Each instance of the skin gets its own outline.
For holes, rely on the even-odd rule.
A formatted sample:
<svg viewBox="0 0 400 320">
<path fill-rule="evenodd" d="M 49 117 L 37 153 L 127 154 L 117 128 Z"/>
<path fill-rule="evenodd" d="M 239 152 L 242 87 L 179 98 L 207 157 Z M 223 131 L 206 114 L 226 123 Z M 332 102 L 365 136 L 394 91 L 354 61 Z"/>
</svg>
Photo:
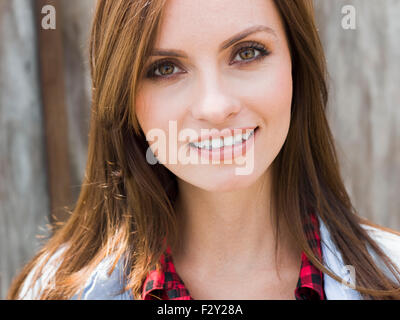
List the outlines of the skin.
<svg viewBox="0 0 400 320">
<path fill-rule="evenodd" d="M 145 66 L 146 70 L 156 61 L 166 58 L 173 64 L 159 67 L 155 74 L 165 76 L 166 80 L 144 77 L 140 83 L 136 104 L 136 115 L 145 135 L 153 128 L 160 128 L 168 135 L 168 120 L 176 120 L 178 132 L 186 128 L 194 129 L 199 135 L 201 129 L 217 129 L 251 127 L 260 126 L 254 145 L 254 168 L 250 175 L 235 175 L 236 164 L 164 164 L 178 177 L 179 193 L 176 209 L 182 216 L 182 245 L 173 251 L 174 263 L 178 272 L 194 299 L 293 299 L 300 266 L 300 253 L 295 250 L 290 236 L 284 230 L 280 235 L 280 250 L 277 262 L 274 257 L 275 240 L 270 219 L 271 215 L 270 202 L 272 164 L 284 144 L 289 130 L 292 95 L 292 65 L 287 40 L 279 13 L 272 0 L 169 0 L 165 9 L 155 48 L 184 51 L 188 58 L 157 56 L 151 56 Z M 246 29 L 256 25 L 268 26 L 272 32 L 256 32 L 219 52 L 219 46 L 227 39 Z M 257 60 L 262 51 L 241 44 L 255 42 L 265 47 L 269 54 Z M 180 141 L 177 148 L 186 146 L 188 142 Z M 279 270 L 274 267 L 278 262 Z"/>
</svg>

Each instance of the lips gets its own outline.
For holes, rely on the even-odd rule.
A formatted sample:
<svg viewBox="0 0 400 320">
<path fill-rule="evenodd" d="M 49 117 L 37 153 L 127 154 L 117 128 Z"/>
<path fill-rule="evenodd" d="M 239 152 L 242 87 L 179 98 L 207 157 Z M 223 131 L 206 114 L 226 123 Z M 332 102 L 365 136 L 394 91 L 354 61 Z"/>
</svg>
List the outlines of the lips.
<svg viewBox="0 0 400 320">
<path fill-rule="evenodd" d="M 231 146 L 240 143 L 249 139 L 255 132 L 258 128 L 258 126 L 254 127 L 249 127 L 229 129 L 225 129 L 218 133 L 215 133 L 212 131 L 202 135 L 202 136 L 190 142 L 190 145 L 199 148 L 203 149 L 207 149 L 211 148 L 216 149 L 226 146 Z"/>
<path fill-rule="evenodd" d="M 248 151 L 254 147 L 255 141 L 258 135 L 259 127 L 256 127 L 254 130 L 248 129 L 252 132 L 249 136 L 247 140 L 243 140 L 235 144 L 228 146 L 224 146 L 216 148 L 208 147 L 209 148 L 203 147 L 204 148 L 196 147 L 194 143 L 189 143 L 190 148 L 198 152 L 200 156 L 209 162 L 210 161 L 222 161 L 225 163 L 232 163 L 228 162 L 239 156 L 244 156 Z M 204 139 L 203 141 L 200 143 L 204 143 Z"/>
</svg>

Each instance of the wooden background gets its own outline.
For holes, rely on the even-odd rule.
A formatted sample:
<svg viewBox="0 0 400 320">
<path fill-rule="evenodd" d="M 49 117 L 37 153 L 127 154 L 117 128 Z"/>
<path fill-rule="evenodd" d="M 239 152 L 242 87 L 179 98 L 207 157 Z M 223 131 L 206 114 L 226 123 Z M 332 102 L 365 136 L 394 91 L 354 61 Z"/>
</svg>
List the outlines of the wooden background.
<svg viewBox="0 0 400 320">
<path fill-rule="evenodd" d="M 50 213 L 64 219 L 62 208 L 73 204 L 78 195 L 86 161 L 90 100 L 90 87 L 87 42 L 94 0 L 0 0 L 0 298 L 4 298 L 12 277 L 33 255 L 40 245 L 38 236 L 49 237 L 45 225 L 54 221 Z M 330 93 L 329 118 L 337 144 L 346 186 L 360 215 L 386 226 L 400 230 L 400 114 L 400 19 L 400 0 L 315 0 L 319 29 L 326 53 L 330 74 Z M 35 23 L 40 16 L 37 9 L 46 3 L 54 4 L 57 10 L 57 29 L 52 31 L 39 30 Z M 341 7 L 349 4 L 356 8 L 356 30 L 343 30 Z"/>
</svg>

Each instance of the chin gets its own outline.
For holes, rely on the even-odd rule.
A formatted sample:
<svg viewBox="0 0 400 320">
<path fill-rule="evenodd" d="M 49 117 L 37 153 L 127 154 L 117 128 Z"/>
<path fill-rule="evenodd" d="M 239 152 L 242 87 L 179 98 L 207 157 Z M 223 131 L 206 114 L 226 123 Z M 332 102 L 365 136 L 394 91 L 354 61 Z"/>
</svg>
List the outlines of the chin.
<svg viewBox="0 0 400 320">
<path fill-rule="evenodd" d="M 180 178 L 184 180 L 194 186 L 207 191 L 218 192 L 229 192 L 247 188 L 254 184 L 258 179 L 260 175 L 255 171 L 248 175 L 236 175 L 233 167 L 229 168 L 215 168 L 215 170 L 208 170 L 208 172 L 199 172 L 199 170 L 193 175 L 181 176 Z"/>
</svg>

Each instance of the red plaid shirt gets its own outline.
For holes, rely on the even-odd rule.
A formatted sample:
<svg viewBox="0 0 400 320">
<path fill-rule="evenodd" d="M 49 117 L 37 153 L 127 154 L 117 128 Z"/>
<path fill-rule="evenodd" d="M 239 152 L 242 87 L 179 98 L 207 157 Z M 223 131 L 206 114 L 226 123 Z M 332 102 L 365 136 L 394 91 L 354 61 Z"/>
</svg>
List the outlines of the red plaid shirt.
<svg viewBox="0 0 400 320">
<path fill-rule="evenodd" d="M 171 255 L 171 251 L 169 246 L 161 259 L 161 270 L 152 269 L 143 284 L 142 291 L 142 296 L 144 300 L 193 300 L 183 282 L 177 273 L 175 269 Z M 298 282 L 294 293 L 296 300 L 324 300 L 325 298 L 323 287 L 323 275 L 309 260 L 303 252 L 301 258 L 301 265 Z M 316 216 L 312 214 L 309 222 L 305 224 L 305 229 L 308 241 L 314 253 L 321 258 L 322 254 L 320 242 L 319 227 L 319 223 Z"/>
</svg>

